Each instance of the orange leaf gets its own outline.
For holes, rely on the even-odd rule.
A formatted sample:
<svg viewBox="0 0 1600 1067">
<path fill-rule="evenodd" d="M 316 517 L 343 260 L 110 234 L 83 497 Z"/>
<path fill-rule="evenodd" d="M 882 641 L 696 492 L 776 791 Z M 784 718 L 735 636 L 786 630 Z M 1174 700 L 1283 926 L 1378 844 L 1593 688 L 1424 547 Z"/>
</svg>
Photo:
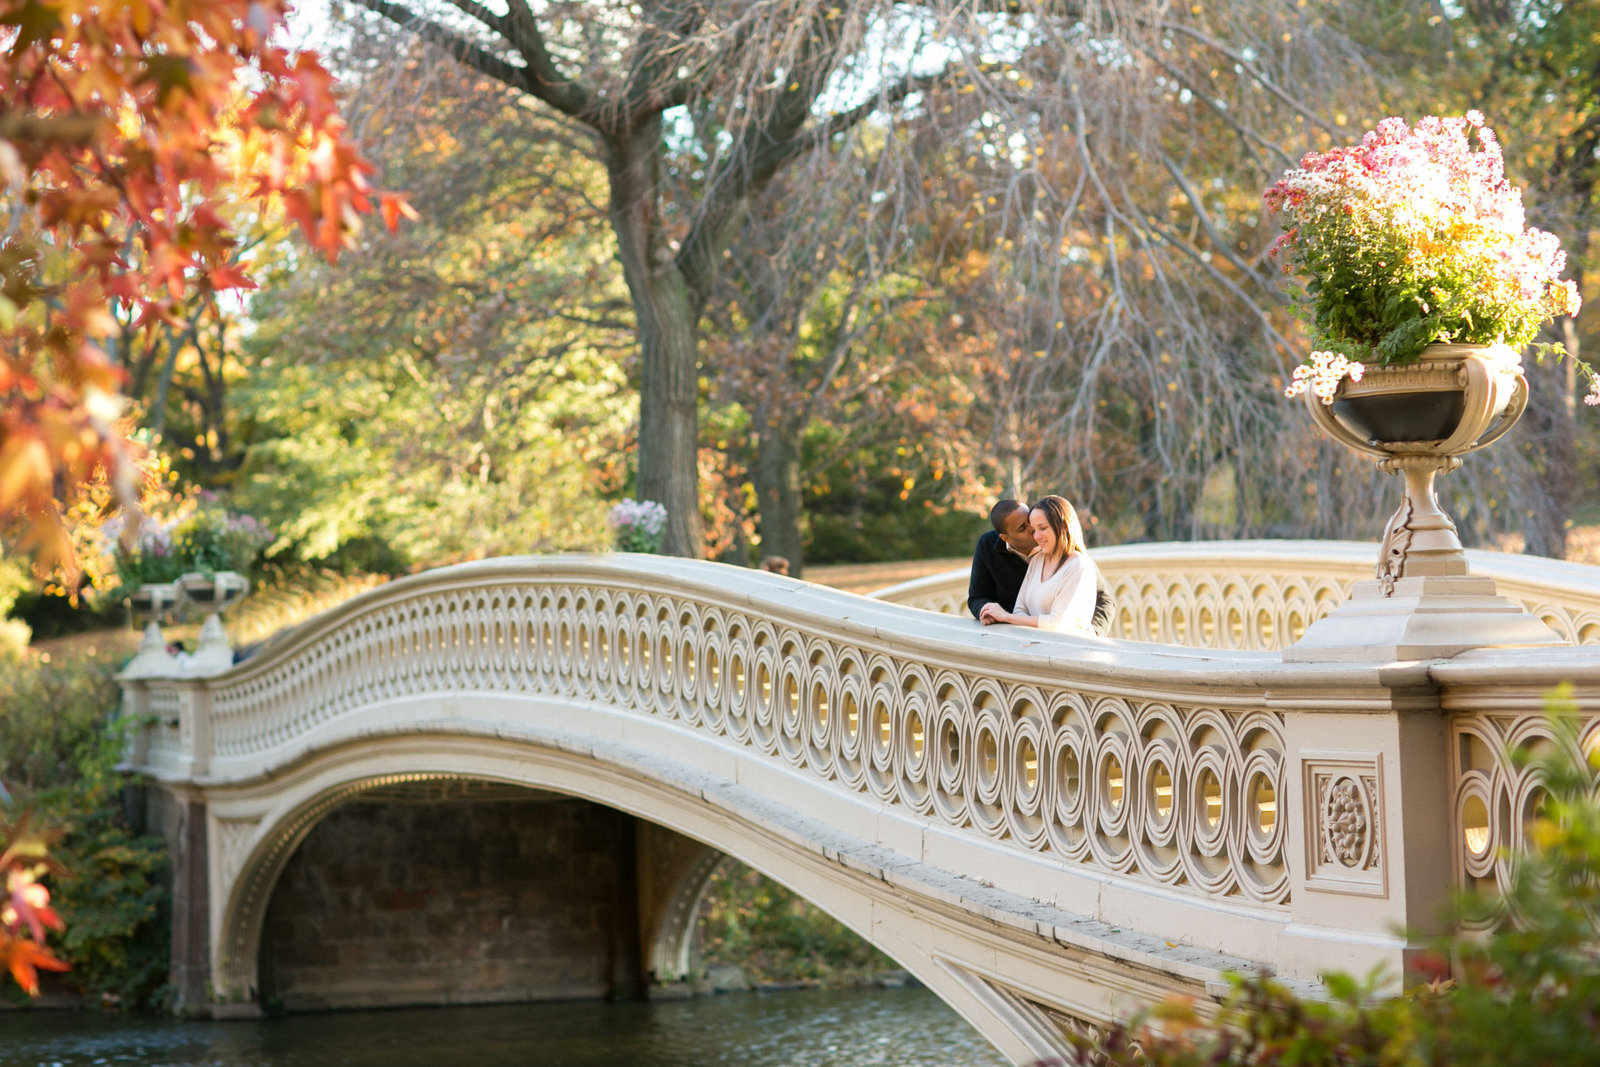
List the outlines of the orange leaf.
<svg viewBox="0 0 1600 1067">
<path fill-rule="evenodd" d="M 52 467 L 48 450 L 44 442 L 36 436 L 23 436 L 19 434 L 11 437 L 0 446 L 0 514 L 6 514 L 22 500 L 49 487 L 52 476 Z"/>
<path fill-rule="evenodd" d="M 33 941 L 0 934 L 0 958 L 20 986 L 30 995 L 37 995 L 39 991 L 37 970 L 41 969 L 60 972 L 69 970 L 69 966 L 54 956 L 43 946 Z"/>
<path fill-rule="evenodd" d="M 399 219 L 403 217 L 416 222 L 420 216 L 402 194 L 385 193 L 380 196 L 380 213 L 386 228 L 392 233 L 396 231 Z"/>
</svg>

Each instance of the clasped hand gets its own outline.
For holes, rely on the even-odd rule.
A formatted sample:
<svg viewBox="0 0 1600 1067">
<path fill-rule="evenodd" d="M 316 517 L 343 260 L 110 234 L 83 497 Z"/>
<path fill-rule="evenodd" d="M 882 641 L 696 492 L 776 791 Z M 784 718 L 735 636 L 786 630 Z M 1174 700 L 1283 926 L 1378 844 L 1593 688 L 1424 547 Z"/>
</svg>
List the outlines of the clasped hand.
<svg viewBox="0 0 1600 1067">
<path fill-rule="evenodd" d="M 980 609 L 979 620 L 983 625 L 1012 622 L 1013 617 L 1012 613 L 1006 611 L 996 602 L 988 602 Z"/>
</svg>

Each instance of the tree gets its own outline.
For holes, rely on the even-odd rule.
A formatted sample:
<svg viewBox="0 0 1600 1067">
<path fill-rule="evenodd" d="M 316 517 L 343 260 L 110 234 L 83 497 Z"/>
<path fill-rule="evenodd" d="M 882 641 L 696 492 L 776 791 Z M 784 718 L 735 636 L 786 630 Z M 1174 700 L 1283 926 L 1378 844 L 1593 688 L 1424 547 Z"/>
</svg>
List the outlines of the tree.
<svg viewBox="0 0 1600 1067">
<path fill-rule="evenodd" d="M 1121 538 L 1347 532 L 1351 512 L 1317 505 L 1321 468 L 1339 481 L 1367 481 L 1277 395 L 1287 368 L 1304 350 L 1267 252 L 1273 236 L 1259 194 L 1302 150 L 1341 141 L 1365 103 L 1363 58 L 1346 28 L 1365 14 L 1364 5 L 1249 3 L 1224 5 L 1102 5 L 1080 22 L 1040 18 L 1026 29 L 946 24 L 949 46 L 968 50 L 963 84 L 930 98 L 907 135 L 939 147 L 917 158 L 923 198 L 927 253 L 937 258 L 951 313 L 946 338 L 971 350 L 974 399 L 959 422 L 996 491 L 1015 496 L 1060 490 L 1114 524 Z M 1223 516 L 1204 506 L 1210 487 L 1232 486 L 1234 504 Z"/>
<path fill-rule="evenodd" d="M 109 477 L 123 503 L 135 499 L 132 453 L 118 425 L 122 376 L 98 344 L 117 331 L 110 310 L 120 306 L 142 326 L 178 323 L 177 306 L 186 294 L 215 294 L 249 284 L 231 259 L 236 237 L 215 205 L 227 187 L 262 201 L 278 200 L 319 250 L 335 256 L 354 234 L 360 214 L 374 208 L 361 161 L 336 112 L 328 73 L 311 53 L 293 55 L 270 40 L 286 15 L 287 0 L 209 0 L 205 3 L 99 3 L 88 0 L 0 0 L 6 44 L 0 62 L 0 169 L 7 184 L 13 227 L 0 252 L 0 520 L 13 527 L 40 565 L 75 573 L 74 553 L 61 516 L 96 476 Z M 391 225 L 404 209 L 403 201 L 385 196 L 378 205 Z"/>
<path fill-rule="evenodd" d="M 503 9 L 468 0 L 444 4 L 357 0 L 357 4 L 418 33 L 481 73 L 534 97 L 584 131 L 592 157 L 604 162 L 609 183 L 609 217 L 635 315 L 640 347 L 640 412 L 637 495 L 668 507 L 665 551 L 680 555 L 702 554 L 696 480 L 700 322 L 723 255 L 735 239 L 752 198 L 794 160 L 856 127 L 886 103 L 902 99 L 921 82 L 906 72 L 884 81 L 872 60 L 873 28 L 882 11 L 869 4 L 829 5 L 800 0 L 754 5 L 732 0 L 708 3 L 656 0 L 637 6 L 569 2 L 538 7 L 523 0 L 508 0 Z M 681 196 L 663 179 L 680 143 L 693 136 L 677 119 L 714 111 L 717 138 L 683 163 L 694 171 Z"/>
<path fill-rule="evenodd" d="M 214 204 L 230 182 L 260 200 L 280 199 L 319 249 L 335 256 L 371 204 L 360 159 L 334 110 L 329 77 L 314 55 L 289 53 L 269 40 L 285 17 L 287 0 L 126 1 L 115 5 L 84 0 L 0 0 L 0 174 L 11 219 L 0 253 L 0 528 L 17 534 L 38 565 L 74 577 L 78 568 L 63 514 L 109 480 L 125 504 L 135 500 L 134 455 L 118 423 L 121 376 L 96 342 L 115 332 L 111 308 L 133 309 L 139 323 L 174 322 L 174 305 L 188 293 L 210 294 L 246 286 L 247 280 L 228 259 L 235 239 Z M 0 921 L 0 958 L 22 987 L 37 992 L 36 970 L 62 966 L 42 946 L 45 927 L 59 925 L 40 877 L 49 869 L 46 838 L 20 823 L 0 829 L 0 872 L 8 881 Z M 405 206 L 399 199 L 383 198 L 380 207 L 391 225 Z"/>
<path fill-rule="evenodd" d="M 1291 345 L 1275 315 L 1276 283 L 1261 261 L 1267 237 L 1251 192 L 1218 212 L 1209 182 L 1223 179 L 1262 187 L 1295 157 L 1285 148 L 1326 143 L 1341 130 L 1332 116 L 1359 93 L 1360 58 L 1341 26 L 1364 15 L 1365 5 L 1299 6 L 1274 0 L 1180 8 L 1137 0 L 1101 3 L 698 3 L 658 0 L 642 4 L 357 0 L 359 5 L 431 40 L 467 65 L 543 102 L 592 138 L 590 152 L 607 166 L 612 224 L 640 333 L 641 385 L 638 495 L 668 505 L 668 550 L 695 554 L 694 447 L 703 318 L 725 262 L 775 256 L 745 221 L 765 187 L 826 147 L 846 166 L 864 128 L 890 140 L 906 170 L 886 187 L 890 196 L 938 196 L 941 174 L 917 168 L 935 154 L 913 139 L 970 146 L 981 191 L 960 229 L 991 205 L 978 253 L 1012 280 L 993 290 L 1007 323 L 1001 351 L 1073 353 L 1064 381 L 1126 359 L 1146 381 L 1130 398 L 1152 461 L 1168 462 L 1189 443 L 1162 406 L 1170 361 L 1190 353 L 1155 340 L 1160 329 L 1193 339 L 1197 376 L 1226 384 L 1279 368 Z M 1063 254 L 1080 246 L 1109 282 L 1093 315 L 1082 345 L 1038 344 L 1037 323 L 1058 323 Z M 1098 416 L 1076 400 L 1065 428 L 1046 396 L 1020 419 L 1054 431 L 1054 470 L 1085 470 Z M 1197 470 L 1235 453 L 1242 437 L 1268 441 L 1278 426 L 1259 389 L 1242 416 L 1219 421 L 1215 440 L 1193 443 Z M 1250 361 L 1228 349 L 1240 330 L 1211 330 L 1211 308 L 1256 331 Z M 834 194 L 824 167 L 805 171 L 813 197 Z M 799 198 L 788 198 L 791 223 L 812 217 Z M 1145 307 L 1127 301 L 1134 281 L 1146 282 Z M 1203 475 L 1185 478 L 1178 496 L 1196 496 Z M 1225 410 L 1240 388 L 1205 397 Z M 1159 307 L 1161 323 L 1131 330 Z"/>
<path fill-rule="evenodd" d="M 872 453 L 882 476 L 900 483 L 899 499 L 906 500 L 919 474 L 929 471 L 937 481 L 972 469 L 963 436 L 946 433 L 948 421 L 966 395 L 964 354 L 949 349 L 939 338 L 946 302 L 934 278 L 921 276 L 927 262 L 899 231 L 905 202 L 873 194 L 882 176 L 873 164 L 878 153 L 864 156 L 854 167 L 825 164 L 830 176 L 827 201 L 805 191 L 814 176 L 805 164 L 775 180 L 752 204 L 707 304 L 706 365 L 713 400 L 744 412 L 762 554 L 786 558 L 793 576 L 801 576 L 805 554 L 802 515 L 805 485 L 849 453 Z"/>
<path fill-rule="evenodd" d="M 346 115 L 372 139 L 371 157 L 389 180 L 404 183 L 422 218 L 399 233 L 362 236 L 355 254 L 334 263 L 308 261 L 299 247 L 282 251 L 249 304 L 252 327 L 242 349 L 246 380 L 236 390 L 237 441 L 247 457 L 236 481 L 235 500 L 270 522 L 283 540 L 278 551 L 312 559 L 366 552 L 366 564 L 395 569 L 495 554 L 599 546 L 604 540 L 595 473 L 611 439 L 622 437 L 628 421 L 624 360 L 631 320 L 624 288 L 606 269 L 615 253 L 603 223 L 604 174 L 596 165 L 575 165 L 553 124 L 514 93 L 459 65 L 433 63 L 417 44 L 395 68 L 370 67 L 365 49 L 385 43 L 392 63 L 395 41 L 361 42 L 329 61 L 352 72 Z"/>
</svg>

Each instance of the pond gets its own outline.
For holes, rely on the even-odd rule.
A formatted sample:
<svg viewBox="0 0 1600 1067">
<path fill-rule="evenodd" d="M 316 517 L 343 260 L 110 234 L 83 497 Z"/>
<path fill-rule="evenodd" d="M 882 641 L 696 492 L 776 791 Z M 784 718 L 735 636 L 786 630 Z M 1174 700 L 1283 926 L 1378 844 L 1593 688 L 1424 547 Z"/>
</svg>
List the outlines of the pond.
<svg viewBox="0 0 1600 1067">
<path fill-rule="evenodd" d="M 1006 1061 L 968 1024 L 925 989 L 908 988 L 737 995 L 662 1002 L 586 1002 L 309 1014 L 246 1022 L 192 1022 L 45 1011 L 0 1013 L 0 1067 L 456 1067 L 545 1067 L 699 1067 L 721 1063 L 746 1067 L 1002 1067 Z"/>
</svg>

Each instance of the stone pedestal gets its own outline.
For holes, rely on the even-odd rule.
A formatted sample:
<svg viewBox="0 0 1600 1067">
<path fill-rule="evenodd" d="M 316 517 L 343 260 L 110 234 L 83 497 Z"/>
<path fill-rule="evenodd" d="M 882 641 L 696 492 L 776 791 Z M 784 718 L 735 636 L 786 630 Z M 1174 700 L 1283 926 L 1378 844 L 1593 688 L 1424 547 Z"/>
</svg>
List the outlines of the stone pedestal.
<svg viewBox="0 0 1600 1067">
<path fill-rule="evenodd" d="M 133 679 L 153 677 L 172 677 L 181 673 L 177 660 L 167 649 L 166 641 L 158 622 L 153 619 L 146 626 L 137 653 L 117 676 L 121 679 Z"/>
<path fill-rule="evenodd" d="M 1309 628 L 1300 640 L 1282 652 L 1284 662 L 1385 662 L 1448 658 L 1474 648 L 1539 646 L 1563 643 L 1548 627 L 1519 604 L 1499 594 L 1492 579 L 1462 574 L 1458 576 L 1418 576 L 1357 582 L 1350 600 Z"/>
<path fill-rule="evenodd" d="M 1331 406 L 1307 393 L 1307 406 L 1315 422 L 1334 440 L 1376 458 L 1379 469 L 1404 479 L 1404 497 L 1386 525 L 1373 580 L 1356 584 L 1350 600 L 1311 626 L 1300 640 L 1283 651 L 1284 662 L 1388 662 L 1450 658 L 1474 648 L 1539 646 L 1563 643 L 1548 627 L 1518 604 L 1500 595 L 1491 579 L 1472 576 L 1454 524 L 1440 506 L 1434 485 L 1436 476 L 1460 467 L 1460 455 L 1488 446 L 1510 430 L 1526 406 L 1527 388 L 1516 354 L 1504 346 L 1432 345 L 1415 365 L 1373 367 L 1361 381 L 1342 381 Z"/>
</svg>

